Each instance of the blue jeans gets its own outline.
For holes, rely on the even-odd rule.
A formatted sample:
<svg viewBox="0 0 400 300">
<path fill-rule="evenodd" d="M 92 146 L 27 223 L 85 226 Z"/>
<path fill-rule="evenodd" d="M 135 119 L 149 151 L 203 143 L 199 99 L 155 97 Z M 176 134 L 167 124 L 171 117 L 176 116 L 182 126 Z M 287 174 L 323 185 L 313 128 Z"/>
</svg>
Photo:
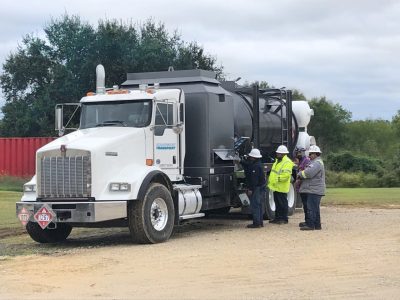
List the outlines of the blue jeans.
<svg viewBox="0 0 400 300">
<path fill-rule="evenodd" d="M 307 223 L 308 218 L 307 207 L 307 195 L 309 194 L 305 193 L 299 193 L 302 203 L 303 207 L 303 209 L 305 217 L 305 222 Z"/>
<path fill-rule="evenodd" d="M 308 226 L 312 228 L 320 228 L 321 226 L 320 213 L 320 203 L 322 196 L 320 195 L 312 194 L 308 193 L 307 196 L 307 212 L 308 220 L 306 221 Z"/>
<path fill-rule="evenodd" d="M 263 220 L 264 208 L 263 210 L 264 205 L 263 204 L 265 196 L 265 190 L 264 186 L 257 186 L 253 191 L 253 192 L 250 198 L 250 202 L 252 213 L 253 220 L 253 224 L 259 226 L 263 224 Z"/>
</svg>

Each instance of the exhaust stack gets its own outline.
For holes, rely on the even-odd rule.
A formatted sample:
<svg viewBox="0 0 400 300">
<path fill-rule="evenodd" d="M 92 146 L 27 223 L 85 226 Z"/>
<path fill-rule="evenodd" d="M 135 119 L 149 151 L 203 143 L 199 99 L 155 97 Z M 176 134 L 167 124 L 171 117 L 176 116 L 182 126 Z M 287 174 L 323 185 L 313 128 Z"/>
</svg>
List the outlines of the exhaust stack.
<svg viewBox="0 0 400 300">
<path fill-rule="evenodd" d="M 96 68 L 96 94 L 105 94 L 106 89 L 105 88 L 105 70 L 103 66 L 104 65 L 99 64 Z"/>
</svg>

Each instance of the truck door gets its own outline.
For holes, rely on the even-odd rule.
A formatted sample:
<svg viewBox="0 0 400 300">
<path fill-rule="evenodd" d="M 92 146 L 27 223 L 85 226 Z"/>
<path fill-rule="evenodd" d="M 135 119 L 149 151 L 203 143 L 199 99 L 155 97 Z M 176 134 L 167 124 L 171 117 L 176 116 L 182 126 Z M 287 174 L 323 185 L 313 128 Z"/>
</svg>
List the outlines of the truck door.
<svg viewBox="0 0 400 300">
<path fill-rule="evenodd" d="M 179 135 L 174 128 L 177 123 L 177 104 L 171 101 L 156 101 L 155 104 L 154 150 L 154 164 L 162 169 L 173 181 L 180 180 L 179 163 Z"/>
</svg>

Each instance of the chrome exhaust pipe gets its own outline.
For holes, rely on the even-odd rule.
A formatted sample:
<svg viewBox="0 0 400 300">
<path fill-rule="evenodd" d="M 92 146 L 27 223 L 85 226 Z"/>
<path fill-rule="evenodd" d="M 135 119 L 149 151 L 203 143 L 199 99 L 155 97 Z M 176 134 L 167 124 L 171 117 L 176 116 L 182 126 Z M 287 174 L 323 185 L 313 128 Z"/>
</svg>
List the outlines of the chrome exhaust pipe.
<svg viewBox="0 0 400 300">
<path fill-rule="evenodd" d="M 106 89 L 105 88 L 105 70 L 103 66 L 104 65 L 99 64 L 96 68 L 96 94 L 105 94 Z"/>
</svg>

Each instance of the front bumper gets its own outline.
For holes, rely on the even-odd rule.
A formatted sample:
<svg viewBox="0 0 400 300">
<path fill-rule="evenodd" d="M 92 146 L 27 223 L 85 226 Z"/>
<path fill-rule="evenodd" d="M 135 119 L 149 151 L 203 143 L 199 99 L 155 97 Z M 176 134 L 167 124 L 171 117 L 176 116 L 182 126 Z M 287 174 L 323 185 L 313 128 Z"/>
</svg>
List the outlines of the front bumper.
<svg viewBox="0 0 400 300">
<path fill-rule="evenodd" d="M 127 217 L 127 201 L 101 201 L 97 202 L 24 202 L 16 202 L 16 213 L 17 217 L 24 208 L 29 214 L 29 221 L 36 222 L 34 218 L 35 213 L 44 205 L 46 205 L 54 212 L 55 216 L 53 220 L 54 223 L 94 223 L 111 220 L 119 219 Z"/>
</svg>

